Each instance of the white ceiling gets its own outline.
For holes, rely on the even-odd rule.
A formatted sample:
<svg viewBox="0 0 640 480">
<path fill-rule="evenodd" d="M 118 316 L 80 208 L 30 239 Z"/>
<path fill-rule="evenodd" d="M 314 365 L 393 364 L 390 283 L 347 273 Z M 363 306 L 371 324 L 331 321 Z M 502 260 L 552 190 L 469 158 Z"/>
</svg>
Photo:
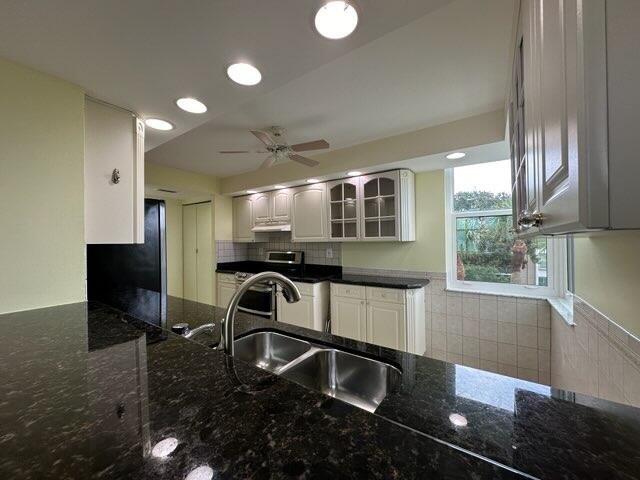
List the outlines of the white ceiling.
<svg viewBox="0 0 640 480">
<path fill-rule="evenodd" d="M 286 127 L 291 144 L 325 137 L 335 149 L 493 110 L 503 105 L 508 75 L 508 56 L 514 0 L 358 0 L 360 23 L 356 32 L 345 40 L 331 41 L 318 36 L 311 23 L 320 0 L 220 0 L 203 2 L 199 0 L 36 0 L 4 0 L 0 7 L 0 55 L 77 83 L 93 96 L 133 110 L 146 117 L 157 116 L 173 122 L 177 128 L 170 133 L 147 132 L 148 159 L 155 162 L 219 176 L 227 176 L 258 168 L 265 155 L 219 155 L 218 150 L 260 148 L 260 144 L 247 130 L 277 124 Z M 239 87 L 227 79 L 224 68 L 235 61 L 250 61 L 263 72 L 263 82 L 257 87 Z M 173 102 L 180 96 L 196 96 L 210 107 L 205 115 L 193 115 L 180 111 Z"/>
</svg>

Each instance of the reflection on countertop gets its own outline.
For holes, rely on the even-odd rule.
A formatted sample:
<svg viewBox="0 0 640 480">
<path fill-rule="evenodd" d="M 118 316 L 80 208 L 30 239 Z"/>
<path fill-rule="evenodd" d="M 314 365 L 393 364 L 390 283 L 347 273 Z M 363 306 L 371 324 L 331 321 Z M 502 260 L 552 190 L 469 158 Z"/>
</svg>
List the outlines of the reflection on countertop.
<svg viewBox="0 0 640 480">
<path fill-rule="evenodd" d="M 184 478 L 197 468 L 218 478 L 336 477 L 341 478 L 508 478 L 520 476 L 510 468 L 540 478 L 634 478 L 640 465 L 640 430 L 638 409 L 589 398 L 583 405 L 565 400 L 573 395 L 536 384 L 274 322 L 244 314 L 238 314 L 236 335 L 262 329 L 275 329 L 386 360 L 403 370 L 401 389 L 387 396 L 373 415 L 237 361 L 230 365 L 226 356 L 206 346 L 217 343 L 219 330 L 190 341 L 168 331 L 172 324 L 186 322 L 193 327 L 221 319 L 224 310 L 168 296 L 161 329 L 98 303 L 83 303 L 0 316 L 0 323 L 5 329 L 0 357 L 3 380 L 0 404 L 1 434 L 0 478 L 124 478 Z M 482 455 L 509 468 L 482 460 Z"/>
</svg>

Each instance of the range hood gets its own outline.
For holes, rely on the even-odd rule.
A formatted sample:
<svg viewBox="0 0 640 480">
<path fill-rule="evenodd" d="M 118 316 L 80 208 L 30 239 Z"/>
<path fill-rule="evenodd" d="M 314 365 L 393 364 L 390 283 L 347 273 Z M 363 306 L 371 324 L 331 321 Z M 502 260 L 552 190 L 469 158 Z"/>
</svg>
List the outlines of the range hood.
<svg viewBox="0 0 640 480">
<path fill-rule="evenodd" d="M 252 228 L 252 232 L 291 232 L 291 224 L 266 224 L 264 225 L 257 225 Z"/>
</svg>

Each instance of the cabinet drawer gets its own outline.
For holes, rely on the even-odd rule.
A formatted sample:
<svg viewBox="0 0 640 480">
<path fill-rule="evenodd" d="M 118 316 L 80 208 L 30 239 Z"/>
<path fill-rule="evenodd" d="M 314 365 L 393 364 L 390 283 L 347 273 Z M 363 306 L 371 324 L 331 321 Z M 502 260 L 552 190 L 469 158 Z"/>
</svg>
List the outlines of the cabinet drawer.
<svg viewBox="0 0 640 480">
<path fill-rule="evenodd" d="M 361 299 L 365 299 L 365 288 L 364 286 L 344 284 L 336 283 L 331 283 L 331 296 L 352 298 Z"/>
<path fill-rule="evenodd" d="M 234 274 L 221 273 L 217 273 L 217 278 L 218 282 L 225 283 L 235 283 L 235 278 Z"/>
<path fill-rule="evenodd" d="M 405 301 L 405 290 L 401 289 L 394 289 L 371 287 L 366 287 L 366 296 L 367 300 L 375 300 L 383 302 L 404 303 Z"/>
</svg>

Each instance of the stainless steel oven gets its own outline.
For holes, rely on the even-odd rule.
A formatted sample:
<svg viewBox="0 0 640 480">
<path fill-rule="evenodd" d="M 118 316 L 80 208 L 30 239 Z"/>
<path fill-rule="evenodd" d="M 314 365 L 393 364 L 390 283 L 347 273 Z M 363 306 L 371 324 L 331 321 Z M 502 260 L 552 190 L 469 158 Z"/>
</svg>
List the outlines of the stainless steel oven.
<svg viewBox="0 0 640 480">
<path fill-rule="evenodd" d="M 239 304 L 238 309 L 243 312 L 249 313 L 274 320 L 277 320 L 277 313 L 276 309 L 277 301 L 277 287 L 274 282 L 269 281 L 252 286 L 241 298 Z M 268 251 L 266 254 L 265 263 L 270 265 L 265 265 L 264 271 L 272 269 L 281 273 L 294 272 L 304 263 L 303 252 L 297 251 Z M 251 274 L 236 271 L 235 278 L 238 285 L 242 284 Z"/>
<path fill-rule="evenodd" d="M 241 298 L 238 306 L 238 310 L 271 319 L 276 321 L 276 294 L 277 292 L 275 283 L 271 282 L 266 282 L 254 285 L 248 290 L 244 294 Z M 235 273 L 236 283 L 238 286 L 252 275 L 241 272 Z"/>
</svg>

